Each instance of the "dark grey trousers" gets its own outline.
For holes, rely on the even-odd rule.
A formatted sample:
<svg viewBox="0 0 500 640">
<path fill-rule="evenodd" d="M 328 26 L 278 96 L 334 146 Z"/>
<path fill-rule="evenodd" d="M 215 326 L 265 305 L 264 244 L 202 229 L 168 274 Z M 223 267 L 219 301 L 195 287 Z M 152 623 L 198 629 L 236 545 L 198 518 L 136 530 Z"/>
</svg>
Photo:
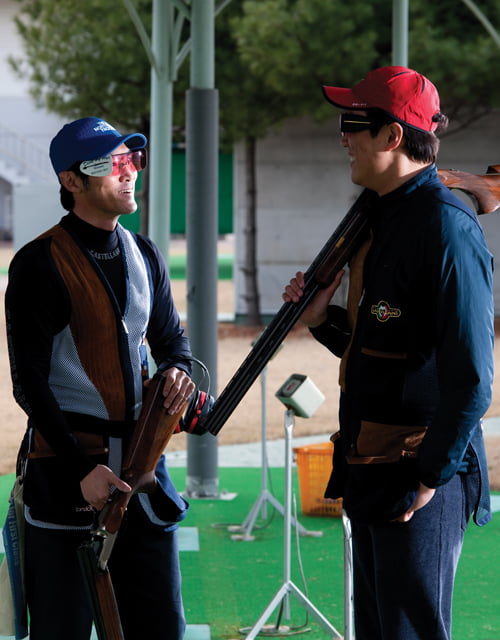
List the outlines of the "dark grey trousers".
<svg viewBox="0 0 500 640">
<path fill-rule="evenodd" d="M 176 530 L 167 532 L 146 523 L 134 507 L 132 500 L 110 557 L 109 567 L 120 613 L 121 620 L 126 640 L 134 640 L 151 637 L 168 640 L 181 640 L 184 635 L 185 623 L 181 593 L 181 579 Z M 30 617 L 30 640 L 90 640 L 92 619 L 77 557 L 76 550 L 80 543 L 88 538 L 89 533 L 43 529 L 27 525 L 25 541 L 26 551 L 26 587 Z"/>
<path fill-rule="evenodd" d="M 472 511 L 472 499 L 476 493 L 477 477 L 456 475 L 449 483 L 437 489 L 433 498 L 425 507 L 417 511 L 408 523 L 397 522 L 374 526 L 352 523 L 354 578 L 354 608 L 356 640 L 451 640 L 452 600 L 454 581 L 465 530 Z"/>
</svg>

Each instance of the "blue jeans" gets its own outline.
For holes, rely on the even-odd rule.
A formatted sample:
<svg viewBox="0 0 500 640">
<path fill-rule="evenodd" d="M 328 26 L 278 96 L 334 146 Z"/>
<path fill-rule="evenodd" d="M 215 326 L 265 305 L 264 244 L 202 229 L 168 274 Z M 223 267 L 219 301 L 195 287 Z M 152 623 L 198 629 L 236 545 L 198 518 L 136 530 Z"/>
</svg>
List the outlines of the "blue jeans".
<svg viewBox="0 0 500 640">
<path fill-rule="evenodd" d="M 456 475 L 449 483 L 437 489 L 433 498 L 425 507 L 415 512 L 411 520 L 406 523 L 393 522 L 380 525 L 362 525 L 352 522 L 355 636 L 357 640 L 451 640 L 452 599 L 455 574 L 462 547 L 464 533 L 472 511 L 472 498 L 478 481 L 474 477 Z"/>
<path fill-rule="evenodd" d="M 176 530 L 167 532 L 150 524 L 136 508 L 132 499 L 111 554 L 109 568 L 118 604 L 125 640 L 151 637 L 181 640 L 186 630 L 181 593 L 181 578 Z M 92 619 L 76 553 L 77 547 L 88 538 L 88 532 L 49 530 L 26 525 L 26 586 L 30 618 L 30 640 L 90 640 Z"/>
</svg>

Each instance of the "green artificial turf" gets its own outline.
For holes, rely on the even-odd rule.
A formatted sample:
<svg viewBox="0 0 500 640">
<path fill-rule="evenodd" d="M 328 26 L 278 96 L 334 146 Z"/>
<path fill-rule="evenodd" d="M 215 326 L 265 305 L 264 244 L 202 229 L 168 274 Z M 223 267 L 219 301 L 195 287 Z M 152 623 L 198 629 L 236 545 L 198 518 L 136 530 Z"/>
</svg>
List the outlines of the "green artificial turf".
<svg viewBox="0 0 500 640">
<path fill-rule="evenodd" d="M 186 265 L 187 259 L 185 254 L 174 254 L 169 256 L 168 263 L 169 273 L 172 280 L 186 280 Z M 233 276 L 233 256 L 229 254 L 222 254 L 217 256 L 218 270 L 218 280 L 231 280 Z M 0 275 L 8 275 L 8 266 L 0 266 Z"/>
<path fill-rule="evenodd" d="M 211 640 L 228 640 L 244 637 L 256 623 L 283 583 L 284 558 L 283 516 L 267 503 L 267 521 L 258 520 L 252 530 L 253 541 L 233 540 L 227 526 L 242 524 L 261 492 L 261 470 L 257 468 L 219 468 L 219 486 L 221 493 L 237 493 L 233 500 L 194 499 L 183 526 L 198 528 L 200 551 L 182 551 L 183 595 L 188 625 L 209 625 Z M 464 547 L 457 575 L 454 603 L 454 640 L 500 640 L 500 608 L 498 604 L 500 581 L 498 556 L 500 547 L 500 513 L 495 513 L 492 522 L 481 529 L 471 524 L 466 533 Z M 343 610 L 343 536 L 341 519 L 308 517 L 300 512 L 300 493 L 294 469 L 294 481 L 299 523 L 308 530 L 324 532 L 321 537 L 296 536 L 296 529 L 292 526 L 291 580 L 339 632 L 344 633 Z M 329 636 L 294 598 L 290 597 L 290 619 L 278 619 L 278 609 L 268 618 L 268 625 L 286 624 L 300 629 L 306 623 L 311 630 L 305 635 L 313 640 Z M 271 468 L 267 490 L 282 504 L 284 473 L 282 468 Z M 13 476 L 0 477 L 0 523 L 4 519 Z M 179 491 L 185 489 L 185 468 L 173 468 L 170 473 Z"/>
<path fill-rule="evenodd" d="M 183 254 L 171 254 L 168 259 L 168 263 L 169 273 L 172 280 L 186 280 L 187 257 Z M 229 254 L 221 254 L 217 256 L 218 272 L 218 280 L 231 280 L 233 277 L 233 256 Z"/>
<path fill-rule="evenodd" d="M 236 492 L 237 496 L 233 501 L 213 500 L 193 500 L 185 525 L 199 527 L 200 551 L 181 555 L 184 585 L 184 595 L 188 621 L 192 624 L 211 624 L 211 639 L 227 639 L 245 637 L 238 630 L 243 627 L 253 627 L 281 585 L 283 574 L 283 518 L 275 509 L 269 509 L 274 516 L 268 527 L 253 530 L 254 542 L 234 541 L 224 524 L 241 524 L 260 493 L 260 468 L 220 468 L 219 473 L 221 491 Z M 467 531 L 457 576 L 454 604 L 454 640 L 500 640 L 500 608 L 498 604 L 500 581 L 498 556 L 500 547 L 500 513 L 496 513 L 488 525 L 481 528 L 471 524 Z M 292 581 L 303 591 L 307 588 L 307 596 L 336 629 L 343 633 L 343 537 L 341 521 L 336 518 L 314 518 L 301 515 L 299 502 L 298 520 L 307 530 L 323 530 L 321 538 L 300 537 L 297 543 L 294 527 L 292 531 Z M 274 497 L 283 502 L 283 469 L 273 468 L 271 474 Z M 305 623 L 306 611 L 291 598 L 291 626 L 299 626 Z M 309 616 L 310 629 L 307 638 L 326 638 L 326 632 Z M 172 475 L 179 489 L 185 485 L 185 469 L 172 469 Z M 297 544 L 300 549 L 306 582 L 305 589 L 298 567 Z M 268 622 L 275 625 L 278 619 L 273 615 Z"/>
</svg>

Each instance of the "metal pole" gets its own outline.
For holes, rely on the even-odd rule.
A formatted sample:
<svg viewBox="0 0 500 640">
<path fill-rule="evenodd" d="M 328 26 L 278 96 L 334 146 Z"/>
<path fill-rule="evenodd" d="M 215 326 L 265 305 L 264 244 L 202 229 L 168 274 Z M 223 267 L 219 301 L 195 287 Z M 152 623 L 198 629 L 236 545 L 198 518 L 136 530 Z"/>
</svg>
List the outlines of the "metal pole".
<svg viewBox="0 0 500 640">
<path fill-rule="evenodd" d="M 261 474 L 261 485 L 262 491 L 267 492 L 268 461 L 267 454 L 267 412 L 266 391 L 267 367 L 264 367 L 261 374 L 261 459 L 262 463 Z M 261 509 L 261 516 L 264 521 L 267 517 L 267 502 L 263 501 Z"/>
<path fill-rule="evenodd" d="M 463 2 L 471 11 L 483 26 L 499 47 L 500 47 L 500 34 L 495 28 L 491 22 L 481 10 L 473 0 L 462 0 Z"/>
<path fill-rule="evenodd" d="M 172 63 L 169 45 L 173 27 L 173 6 L 170 0 L 153 0 L 152 27 L 152 49 L 156 66 L 151 67 L 151 115 L 149 149 L 150 160 L 149 167 L 149 215 L 148 234 L 157 245 L 165 258 L 168 259 L 170 231 L 170 206 L 171 194 L 172 100 L 173 88 L 171 68 Z"/>
<path fill-rule="evenodd" d="M 186 214 L 187 248 L 187 328 L 194 355 L 205 363 L 210 372 L 213 394 L 217 393 L 217 276 L 218 196 L 218 94 L 214 87 L 214 0 L 193 0 L 191 8 L 191 87 L 187 93 L 187 135 L 186 158 L 187 209 Z M 187 477 L 186 492 L 189 497 L 213 497 L 219 495 L 218 478 L 218 441 L 210 434 L 202 436 L 188 436 Z"/>
<path fill-rule="evenodd" d="M 408 24 L 409 4 L 409 0 L 393 0 L 392 33 L 392 39 L 393 43 L 392 52 L 392 61 L 393 65 L 404 66 L 408 66 Z"/>
</svg>

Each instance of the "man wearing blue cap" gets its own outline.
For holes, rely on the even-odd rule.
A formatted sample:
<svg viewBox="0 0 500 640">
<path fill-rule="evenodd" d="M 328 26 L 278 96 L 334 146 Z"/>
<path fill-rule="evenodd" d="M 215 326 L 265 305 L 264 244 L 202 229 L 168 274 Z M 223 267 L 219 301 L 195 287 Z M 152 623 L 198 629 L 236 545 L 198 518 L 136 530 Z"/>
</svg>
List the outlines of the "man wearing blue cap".
<svg viewBox="0 0 500 640">
<path fill-rule="evenodd" d="M 64 126 L 51 142 L 50 157 L 60 184 L 61 204 L 68 212 L 59 223 L 21 249 L 11 262 L 6 299 L 6 317 L 14 396 L 28 416 L 28 426 L 19 454 L 18 475 L 22 475 L 25 505 L 25 586 L 30 617 L 30 640 L 89 640 L 92 620 L 77 557 L 76 549 L 88 538 L 96 514 L 106 503 L 113 487 L 128 493 L 132 488 L 120 479 L 122 455 L 139 414 L 148 373 L 147 342 L 158 370 L 164 374 L 164 406 L 170 415 L 179 412 L 195 388 L 191 378 L 191 351 L 173 301 L 167 268 L 156 246 L 149 239 L 125 230 L 118 222 L 119 216 L 133 213 L 137 207 L 134 196 L 137 175 L 146 165 L 146 138 L 138 133 L 123 135 L 104 120 L 87 116 Z M 137 494 L 131 499 L 109 563 L 125 638 L 131 640 L 148 637 L 182 639 L 185 627 L 181 594 L 176 528 L 189 506 L 173 487 L 162 456 L 156 471 L 158 487 L 153 495 Z"/>
</svg>

